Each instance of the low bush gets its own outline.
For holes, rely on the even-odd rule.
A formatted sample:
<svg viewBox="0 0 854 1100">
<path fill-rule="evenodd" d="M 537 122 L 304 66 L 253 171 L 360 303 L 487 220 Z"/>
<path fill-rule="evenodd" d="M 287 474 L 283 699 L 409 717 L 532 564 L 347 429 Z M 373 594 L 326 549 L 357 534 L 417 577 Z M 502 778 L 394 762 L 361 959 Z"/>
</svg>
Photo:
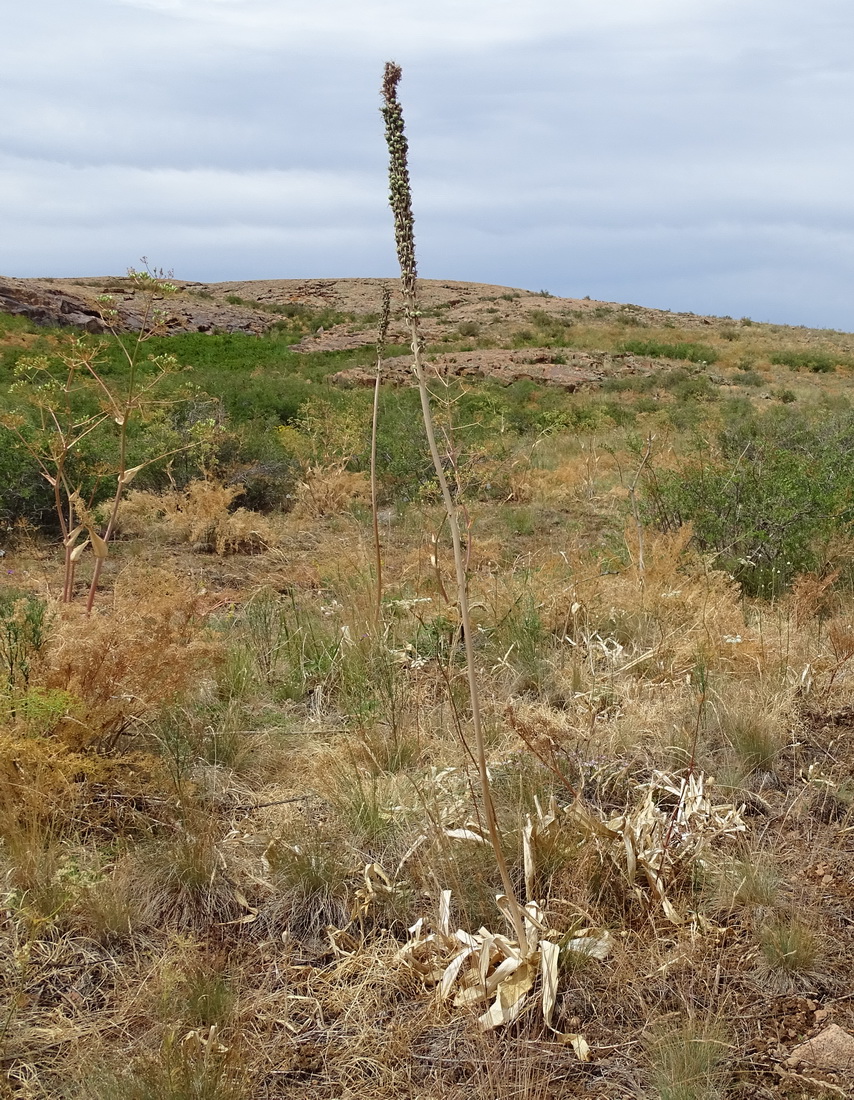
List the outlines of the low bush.
<svg viewBox="0 0 854 1100">
<path fill-rule="evenodd" d="M 854 415 L 845 411 L 827 417 L 818 410 L 801 414 L 786 406 L 774 408 L 761 416 L 739 403 L 731 403 L 729 424 L 719 435 L 717 450 L 710 448 L 705 440 L 678 471 L 648 472 L 646 482 L 646 517 L 663 531 L 691 522 L 696 545 L 705 553 L 714 553 L 716 565 L 734 575 L 750 595 L 771 596 L 784 590 L 797 574 L 823 566 L 823 550 L 834 537 L 847 535 L 852 529 L 851 483 L 854 476 Z"/>
<path fill-rule="evenodd" d="M 154 535 L 171 542 L 188 544 L 196 551 L 225 555 L 239 553 L 258 553 L 275 545 L 277 538 L 268 520 L 258 514 L 233 505 L 243 492 L 238 486 L 225 486 L 212 482 L 196 480 L 183 491 L 156 494 L 141 490 L 131 491 L 119 507 L 117 530 L 125 536 L 142 537 Z"/>
<path fill-rule="evenodd" d="M 666 358 L 685 361 L 710 364 L 716 362 L 719 357 L 718 352 L 713 348 L 707 345 L 688 342 L 681 342 L 673 344 L 665 343 L 651 339 L 638 339 L 625 341 L 620 345 L 620 350 L 633 354 L 655 358 Z"/>
<path fill-rule="evenodd" d="M 837 365 L 851 366 L 851 358 L 841 353 L 836 353 L 817 350 L 801 351 L 780 350 L 770 353 L 769 358 L 772 364 L 787 366 L 794 371 L 803 369 L 818 373 L 825 373 L 832 372 Z"/>
</svg>

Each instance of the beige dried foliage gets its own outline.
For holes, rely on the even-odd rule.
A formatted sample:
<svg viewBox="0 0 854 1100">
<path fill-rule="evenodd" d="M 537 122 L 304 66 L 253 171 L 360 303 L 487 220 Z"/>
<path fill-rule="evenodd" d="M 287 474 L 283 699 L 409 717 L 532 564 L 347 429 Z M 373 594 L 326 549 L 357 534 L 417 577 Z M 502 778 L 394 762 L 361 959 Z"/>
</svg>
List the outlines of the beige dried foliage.
<svg viewBox="0 0 854 1100">
<path fill-rule="evenodd" d="M 703 866 L 706 860 L 716 857 L 714 852 L 747 830 L 740 809 L 731 803 L 714 803 L 708 793 L 713 784 L 700 772 L 681 779 L 658 771 L 648 783 L 635 785 L 635 796 L 623 813 L 607 818 L 596 808 L 578 799 L 562 812 L 580 829 L 587 843 L 595 846 L 603 862 L 608 861 L 625 880 L 633 896 L 658 902 L 666 918 L 674 924 L 681 924 L 688 918 L 678 905 L 676 893 L 680 878 L 694 865 Z M 555 805 L 550 810 L 555 819 L 560 819 Z"/>
<path fill-rule="evenodd" d="M 308 467 L 303 479 L 297 486 L 292 514 L 297 518 L 317 518 L 341 513 L 355 503 L 367 503 L 370 499 L 370 481 L 364 473 L 347 471 L 337 464 L 327 465 L 318 464 Z"/>
<path fill-rule="evenodd" d="M 142 538 L 154 536 L 171 543 L 189 544 L 194 551 L 215 553 L 221 556 L 238 553 L 251 554 L 261 553 L 277 545 L 278 538 L 271 522 L 259 514 L 233 505 L 243 492 L 240 486 L 227 486 L 211 481 L 195 480 L 185 490 L 158 494 L 142 490 L 130 491 L 120 506 L 117 523 L 119 534 Z"/>
<path fill-rule="evenodd" d="M 762 646 L 746 623 L 740 591 L 729 575 L 713 568 L 690 549 L 691 529 L 686 526 L 673 535 L 645 532 L 642 567 L 636 532 L 630 526 L 625 535 L 632 557 L 627 567 L 598 571 L 587 555 L 567 553 L 562 563 L 553 563 L 535 579 L 542 594 L 541 618 L 549 630 L 564 632 L 574 643 L 601 653 L 601 658 L 615 673 L 633 671 L 657 678 L 683 678 L 701 657 L 708 665 L 753 666 Z"/>
<path fill-rule="evenodd" d="M 793 583 L 789 599 L 795 626 L 801 628 L 814 619 L 825 617 L 833 605 L 833 587 L 840 574 L 840 570 L 836 569 L 826 574 L 807 573 L 799 575 Z"/>
<path fill-rule="evenodd" d="M 205 628 L 202 597 L 188 581 L 162 569 L 132 565 L 119 574 L 109 601 L 90 617 L 74 605 L 63 606 L 47 648 L 44 676 L 47 686 L 71 692 L 81 703 L 80 712 L 58 729 L 67 745 L 80 748 L 90 745 L 110 747 L 140 719 L 173 702 L 192 689 L 202 674 L 221 656 L 220 643 Z"/>
<path fill-rule="evenodd" d="M 518 463 L 511 474 L 510 481 L 513 500 L 541 504 L 551 507 L 563 507 L 580 502 L 588 503 L 605 497 L 614 490 L 618 474 L 618 463 L 615 455 L 607 451 L 601 451 L 592 445 L 584 445 L 580 453 L 551 467 L 536 466 L 531 464 Z"/>
</svg>

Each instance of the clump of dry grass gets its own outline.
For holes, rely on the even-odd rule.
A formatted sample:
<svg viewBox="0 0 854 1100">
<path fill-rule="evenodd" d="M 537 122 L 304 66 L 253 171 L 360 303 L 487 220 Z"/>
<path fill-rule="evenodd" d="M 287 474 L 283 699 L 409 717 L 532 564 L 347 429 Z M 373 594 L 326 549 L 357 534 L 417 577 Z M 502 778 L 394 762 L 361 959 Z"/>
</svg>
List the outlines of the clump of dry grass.
<svg viewBox="0 0 854 1100">
<path fill-rule="evenodd" d="M 314 518 L 340 514 L 355 504 L 364 504 L 370 500 L 370 481 L 364 473 L 350 471 L 338 465 L 313 465 L 306 470 L 303 479 L 297 484 L 292 512 L 295 518 L 307 517 Z"/>
<path fill-rule="evenodd" d="M 725 681 L 724 695 L 714 706 L 715 739 L 719 739 L 723 749 L 722 771 L 734 786 L 750 785 L 767 786 L 779 782 L 777 772 L 780 755 L 786 742 L 787 727 L 791 720 L 791 693 L 775 690 L 749 680 Z"/>
<path fill-rule="evenodd" d="M 346 927 L 352 916 L 353 879 L 358 869 L 358 857 L 347 837 L 333 831 L 329 823 L 309 819 L 296 822 L 271 841 L 264 852 L 269 890 L 262 905 L 261 918 L 273 933 L 298 936 L 319 935 L 327 927 Z"/>
<path fill-rule="evenodd" d="M 653 1082 L 657 1092 L 658 1100 L 723 1100 L 728 1076 L 726 1064 L 730 1047 L 720 1022 L 705 1023 L 689 1019 L 668 1019 L 658 1022 L 649 1040 Z"/>
<path fill-rule="evenodd" d="M 139 845 L 127 856 L 128 864 L 123 870 L 124 882 L 137 893 L 139 920 L 143 927 L 187 931 L 201 931 L 239 921 L 250 912 L 247 900 L 231 875 L 218 843 L 220 838 L 215 824 L 200 816 L 175 825 L 171 834 Z"/>
<path fill-rule="evenodd" d="M 244 493 L 240 486 L 225 486 L 212 481 L 197 480 L 190 483 L 184 491 L 173 491 L 160 494 L 142 490 L 130 491 L 118 508 L 117 529 L 122 536 L 157 539 L 169 543 L 188 544 L 194 551 L 221 555 L 261 553 L 277 545 L 278 537 L 271 522 L 263 516 L 233 504 Z"/>
<path fill-rule="evenodd" d="M 821 934 L 808 924 L 804 917 L 795 912 L 773 914 L 759 929 L 758 937 L 761 949 L 761 973 L 771 987 L 783 991 L 789 991 L 799 988 L 811 988 L 811 980 L 820 976 L 819 970 L 822 954 Z"/>
<path fill-rule="evenodd" d="M 132 1068 L 121 1071 L 103 1071 L 89 1078 L 83 1094 L 88 1100 L 249 1100 L 251 1093 L 241 1055 L 221 1042 L 216 1027 L 192 1029 L 182 1036 L 168 1034 L 156 1053 L 144 1055 L 136 1060 Z"/>
</svg>

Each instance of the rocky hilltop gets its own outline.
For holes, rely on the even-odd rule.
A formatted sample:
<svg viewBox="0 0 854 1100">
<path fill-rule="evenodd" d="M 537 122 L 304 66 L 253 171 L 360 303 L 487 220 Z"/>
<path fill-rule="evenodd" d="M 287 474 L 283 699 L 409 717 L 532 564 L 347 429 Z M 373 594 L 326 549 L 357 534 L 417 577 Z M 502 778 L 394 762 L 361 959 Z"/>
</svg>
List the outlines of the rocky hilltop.
<svg viewBox="0 0 854 1100">
<path fill-rule="evenodd" d="M 470 377 L 490 377 L 507 384 L 522 377 L 571 390 L 597 384 L 607 375 L 645 372 L 652 368 L 649 360 L 635 355 L 513 345 L 523 328 L 536 317 L 538 329 L 619 319 L 624 324 L 645 328 L 672 325 L 677 317 L 680 330 L 719 327 L 725 323 L 719 319 L 584 299 L 566 298 L 496 285 L 422 279 L 419 284 L 423 316 L 423 333 L 427 343 L 463 342 L 464 350 L 430 356 L 435 368 L 444 373 Z M 389 343 L 407 344 L 398 280 L 345 278 L 264 280 L 205 283 L 172 279 L 179 291 L 162 300 L 166 331 L 173 333 L 243 333 L 259 335 L 291 317 L 316 318 L 293 349 L 304 352 L 346 350 L 374 343 L 383 284 L 392 289 L 392 318 Z M 24 315 L 42 326 L 75 326 L 96 334 L 105 329 L 102 311 L 107 305 L 118 313 L 120 328 L 136 332 L 143 323 L 144 297 L 128 277 L 108 277 L 24 279 L 0 278 L 0 311 Z M 411 358 L 400 356 L 387 360 L 387 379 L 405 382 L 411 378 Z M 369 384 L 374 374 L 356 368 L 340 372 L 335 379 L 342 385 Z"/>
<path fill-rule="evenodd" d="M 206 283 L 172 279 L 179 292 L 164 302 L 168 329 L 174 332 L 264 332 L 292 306 L 347 314 L 350 320 L 303 342 L 303 350 L 332 350 L 374 340 L 374 318 L 380 306 L 382 285 L 390 285 L 398 320 L 401 306 L 398 282 L 394 279 L 346 278 L 261 280 Z M 585 299 L 563 298 L 499 285 L 421 279 L 419 287 L 425 314 L 425 336 L 429 339 L 462 325 L 489 325 L 498 335 L 504 326 L 522 323 L 533 308 L 558 319 L 569 311 L 581 317 L 619 310 L 646 324 L 663 323 L 667 318 L 678 317 L 681 325 L 713 325 L 718 319 Z M 113 277 L 17 279 L 0 276 L 0 311 L 24 315 L 43 325 L 80 326 L 96 332 L 103 329 L 100 298 L 108 294 L 126 329 L 133 330 L 141 323 L 141 297 L 127 277 Z M 371 318 L 369 329 L 358 331 L 359 318 Z"/>
</svg>

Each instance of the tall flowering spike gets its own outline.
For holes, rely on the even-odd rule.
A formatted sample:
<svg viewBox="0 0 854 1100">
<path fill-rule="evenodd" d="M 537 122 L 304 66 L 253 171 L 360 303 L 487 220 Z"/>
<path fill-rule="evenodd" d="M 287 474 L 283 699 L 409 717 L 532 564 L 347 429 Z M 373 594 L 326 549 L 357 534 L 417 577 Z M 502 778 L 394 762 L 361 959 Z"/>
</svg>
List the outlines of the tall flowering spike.
<svg viewBox="0 0 854 1100">
<path fill-rule="evenodd" d="M 402 289 L 413 354 L 413 371 L 417 380 L 427 440 L 444 504 L 453 547 L 460 621 L 465 650 L 476 758 L 487 827 L 509 909 L 509 914 L 523 955 L 528 957 L 527 916 L 520 903 L 503 851 L 501 836 L 492 796 L 481 717 L 468 597 L 468 580 L 462 546 L 458 510 L 448 483 L 442 456 L 439 452 L 422 358 L 423 348 L 419 327 L 413 215 L 407 158 L 408 150 L 402 110 L 397 98 L 397 87 L 403 71 L 395 62 L 387 62 L 381 92 L 384 103 L 382 110 L 389 153 L 390 204 L 394 215 L 396 244 L 401 276 Z M 375 542 L 379 543 L 375 518 Z M 375 403 L 378 390 L 375 386 Z"/>
<path fill-rule="evenodd" d="M 393 62 L 387 62 L 385 68 L 382 89 L 384 104 L 382 112 L 385 123 L 385 132 L 389 155 L 390 204 L 394 217 L 396 247 L 402 278 L 402 285 L 407 311 L 411 313 L 415 312 L 416 270 L 414 230 L 414 220 L 411 203 L 411 191 L 408 167 L 408 144 L 405 136 L 403 112 L 397 97 L 397 87 L 402 75 L 401 67 Z"/>
</svg>

